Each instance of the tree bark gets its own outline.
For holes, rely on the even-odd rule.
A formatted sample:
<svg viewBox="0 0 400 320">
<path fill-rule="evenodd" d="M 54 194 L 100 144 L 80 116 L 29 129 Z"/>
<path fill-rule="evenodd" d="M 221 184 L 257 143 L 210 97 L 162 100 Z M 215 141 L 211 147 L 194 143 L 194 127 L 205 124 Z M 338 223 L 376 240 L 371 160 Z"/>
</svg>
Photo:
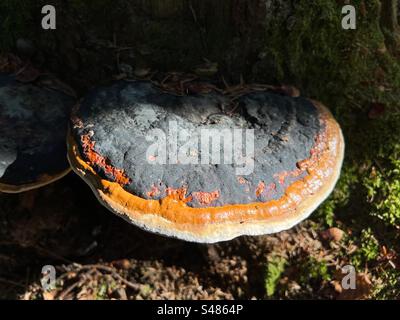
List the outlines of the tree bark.
<svg viewBox="0 0 400 320">
<path fill-rule="evenodd" d="M 4 45 L 4 39 L 12 37 L 7 43 L 15 43 L 18 38 L 26 38 L 33 41 L 38 51 L 34 61 L 42 67 L 58 74 L 83 92 L 89 87 L 108 80 L 122 72 L 140 70 L 182 71 L 192 72 L 207 59 L 218 64 L 218 73 L 231 83 L 238 83 L 242 77 L 249 82 L 284 83 L 293 84 L 309 91 L 309 94 L 337 94 L 341 87 L 357 82 L 360 75 L 354 44 L 361 42 L 362 47 L 377 47 L 382 28 L 389 48 L 398 39 L 397 0 L 363 0 L 357 10 L 361 12 L 361 5 L 367 10 L 361 15 L 367 27 L 359 27 L 357 32 L 341 30 L 341 7 L 344 2 L 327 0 L 316 0 L 311 2 L 307 0 L 153 0 L 102 0 L 72 1 L 54 0 L 53 4 L 57 10 L 57 31 L 45 31 L 41 29 L 41 7 L 48 3 L 44 0 L 5 0 L 0 3 L 0 21 L 12 21 L 9 25 L 0 29 L 0 50 L 15 51 L 16 47 Z M 15 29 L 14 20 L 23 18 Z M 381 1 L 381 12 L 379 13 L 379 1 Z M 328 87 L 335 82 L 334 88 Z"/>
<path fill-rule="evenodd" d="M 398 20 L 398 0 L 382 0 L 382 17 L 381 21 L 383 26 L 389 30 L 392 31 L 398 31 L 399 27 Z"/>
<path fill-rule="evenodd" d="M 398 0 L 382 0 L 381 9 L 381 25 L 384 31 L 386 41 L 391 49 L 395 51 L 400 50 L 400 29 L 398 21 L 399 9 L 399 4 Z"/>
</svg>

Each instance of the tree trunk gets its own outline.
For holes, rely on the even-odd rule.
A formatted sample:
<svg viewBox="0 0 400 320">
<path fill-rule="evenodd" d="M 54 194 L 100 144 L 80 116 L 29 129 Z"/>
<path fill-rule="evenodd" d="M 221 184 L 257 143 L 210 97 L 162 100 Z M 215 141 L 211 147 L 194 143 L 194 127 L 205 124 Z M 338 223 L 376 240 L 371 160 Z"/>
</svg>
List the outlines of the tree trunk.
<svg viewBox="0 0 400 320">
<path fill-rule="evenodd" d="M 357 10 L 362 25 L 355 32 L 341 29 L 341 9 L 344 4 L 340 1 L 322 0 L 311 1 L 301 0 L 226 0 L 222 1 L 206 0 L 106 0 L 70 1 L 54 0 L 53 4 L 57 10 L 57 31 L 46 31 L 41 29 L 41 6 L 48 3 L 43 0 L 5 0 L 0 3 L 0 19 L 2 26 L 0 33 L 0 47 L 3 51 L 16 50 L 15 45 L 17 38 L 31 39 L 38 50 L 33 60 L 42 67 L 56 73 L 83 92 L 88 88 L 124 72 L 130 75 L 144 73 L 151 70 L 192 72 L 207 59 L 219 66 L 215 78 L 223 78 L 231 83 L 238 83 L 242 77 L 247 82 L 285 83 L 294 84 L 310 95 L 328 99 L 337 97 L 348 87 L 359 82 L 363 76 L 360 51 L 354 47 L 357 43 L 362 47 L 383 47 L 381 25 L 386 37 L 396 38 L 398 26 L 396 11 L 397 0 L 382 0 L 382 10 L 379 14 L 379 0 L 360 1 Z M 371 51 L 369 59 L 376 59 Z M 365 70 L 365 77 L 372 70 Z"/>
<path fill-rule="evenodd" d="M 400 50 L 400 29 L 398 21 L 399 9 L 399 4 L 398 0 L 382 0 L 381 17 L 381 26 L 384 31 L 387 43 L 395 51 Z"/>
<path fill-rule="evenodd" d="M 399 27 L 398 22 L 398 1 L 396 0 L 382 0 L 382 17 L 381 21 L 383 26 L 389 30 L 392 31 L 398 31 Z"/>
</svg>

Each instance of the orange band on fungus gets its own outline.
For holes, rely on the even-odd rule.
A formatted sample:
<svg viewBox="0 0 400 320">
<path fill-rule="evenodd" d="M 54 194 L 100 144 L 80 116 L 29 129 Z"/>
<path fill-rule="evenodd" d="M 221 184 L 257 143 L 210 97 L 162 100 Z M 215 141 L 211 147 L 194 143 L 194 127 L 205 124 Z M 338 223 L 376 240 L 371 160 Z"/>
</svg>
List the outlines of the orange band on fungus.
<svg viewBox="0 0 400 320">
<path fill-rule="evenodd" d="M 83 151 L 85 158 L 89 161 L 90 165 L 94 166 L 95 165 L 104 170 L 105 174 L 110 174 L 115 180 L 115 182 L 121 185 L 127 185 L 132 181 L 125 174 L 124 170 L 119 169 L 115 168 L 110 164 L 108 163 L 107 159 L 100 155 L 94 150 L 95 144 L 91 139 L 89 135 L 82 135 L 81 138 L 81 143 Z"/>
</svg>

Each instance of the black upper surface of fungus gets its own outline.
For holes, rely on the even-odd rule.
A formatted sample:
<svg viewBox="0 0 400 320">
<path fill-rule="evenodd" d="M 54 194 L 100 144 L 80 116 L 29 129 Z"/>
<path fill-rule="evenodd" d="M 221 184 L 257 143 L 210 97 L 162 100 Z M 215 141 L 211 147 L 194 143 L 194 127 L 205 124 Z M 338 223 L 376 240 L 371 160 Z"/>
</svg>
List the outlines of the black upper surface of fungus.
<svg viewBox="0 0 400 320">
<path fill-rule="evenodd" d="M 109 87 L 100 88 L 93 91 L 83 100 L 76 115 L 82 125 L 75 126 L 72 135 L 79 144 L 83 136 L 89 136 L 96 152 L 110 165 L 122 171 L 129 180 L 123 187 L 131 193 L 146 199 L 162 199 L 167 195 L 169 188 L 176 189 L 185 188 L 188 206 L 201 208 L 205 203 L 200 203 L 198 197 L 189 197 L 198 191 L 218 195 L 206 206 L 223 206 L 227 204 L 242 204 L 267 201 L 280 198 L 291 183 L 304 177 L 307 173 L 303 172 L 299 175 L 288 175 L 282 180 L 282 174 L 296 171 L 298 162 L 309 158 L 317 135 L 323 130 L 316 107 L 308 100 L 302 97 L 294 98 L 270 92 L 254 92 L 238 97 L 233 107 L 232 101 L 222 94 L 215 93 L 181 96 L 165 93 L 150 83 L 146 82 L 126 82 L 120 81 Z M 227 128 L 254 129 L 254 171 L 248 175 L 238 176 L 235 171 L 237 166 L 230 164 L 152 164 L 146 157 L 147 150 L 154 141 L 145 140 L 153 128 L 169 133 L 171 121 L 177 123 L 177 131 L 188 130 L 190 137 L 198 136 L 201 128 L 211 128 L 222 129 Z M 95 170 L 103 177 L 114 182 L 114 177 L 101 166 L 94 166 Z M 178 149 L 188 140 L 178 141 Z M 263 183 L 262 192 L 256 191 Z M 229 113 L 230 108 L 236 109 L 233 113 Z M 241 149 L 245 155 L 245 144 Z"/>
<path fill-rule="evenodd" d="M 43 182 L 65 171 L 69 167 L 66 157 L 66 145 L 65 140 L 70 112 L 75 99 L 63 93 L 50 88 L 39 86 L 32 83 L 20 83 L 12 75 L 0 74 L 0 183 L 16 187 L 35 183 L 39 181 Z"/>
</svg>

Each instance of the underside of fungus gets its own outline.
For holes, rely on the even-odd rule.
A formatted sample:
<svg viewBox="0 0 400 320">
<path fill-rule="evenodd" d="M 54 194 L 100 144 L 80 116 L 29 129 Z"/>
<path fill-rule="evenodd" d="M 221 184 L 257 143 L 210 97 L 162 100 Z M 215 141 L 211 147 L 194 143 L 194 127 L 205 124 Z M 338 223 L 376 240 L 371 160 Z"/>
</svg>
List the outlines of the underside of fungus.
<svg viewBox="0 0 400 320">
<path fill-rule="evenodd" d="M 229 96 L 216 92 L 179 96 L 165 92 L 148 82 L 118 82 L 112 86 L 95 90 L 78 105 L 72 117 L 71 129 L 68 138 L 68 157 L 73 170 L 87 182 L 100 202 L 113 212 L 137 226 L 149 231 L 194 242 L 210 243 L 227 240 L 243 235 L 257 235 L 273 233 L 290 228 L 304 219 L 331 193 L 340 174 L 344 151 L 344 140 L 339 126 L 326 107 L 317 102 L 300 97 L 291 97 L 279 92 L 268 90 L 248 90 L 244 93 Z M 234 162 L 211 162 L 195 161 L 202 153 L 189 148 L 193 162 L 183 163 L 175 157 L 180 152 L 170 153 L 166 156 L 150 148 L 155 139 L 148 138 L 154 130 L 164 132 L 169 152 L 173 147 L 168 144 L 173 140 L 180 151 L 190 139 L 199 144 L 202 140 L 195 137 L 202 135 L 203 129 L 212 130 L 213 134 L 223 131 L 221 141 L 229 135 L 229 130 L 252 130 L 254 153 L 249 155 L 242 151 L 241 166 Z M 225 155 L 230 146 L 221 142 L 220 150 Z M 187 132 L 185 142 L 178 135 Z M 168 134 L 170 128 L 178 137 Z M 232 157 L 239 151 L 234 148 Z M 242 133 L 242 142 L 246 139 Z"/>
<path fill-rule="evenodd" d="M 65 139 L 71 109 L 74 103 L 74 98 L 62 92 L 60 82 L 48 76 L 43 83 L 34 79 L 25 80 L 22 72 L 17 75 L 4 73 L 0 71 L 0 192 L 13 193 L 26 191 L 46 185 L 64 176 L 71 170 L 66 157 L 66 148 Z"/>
</svg>

